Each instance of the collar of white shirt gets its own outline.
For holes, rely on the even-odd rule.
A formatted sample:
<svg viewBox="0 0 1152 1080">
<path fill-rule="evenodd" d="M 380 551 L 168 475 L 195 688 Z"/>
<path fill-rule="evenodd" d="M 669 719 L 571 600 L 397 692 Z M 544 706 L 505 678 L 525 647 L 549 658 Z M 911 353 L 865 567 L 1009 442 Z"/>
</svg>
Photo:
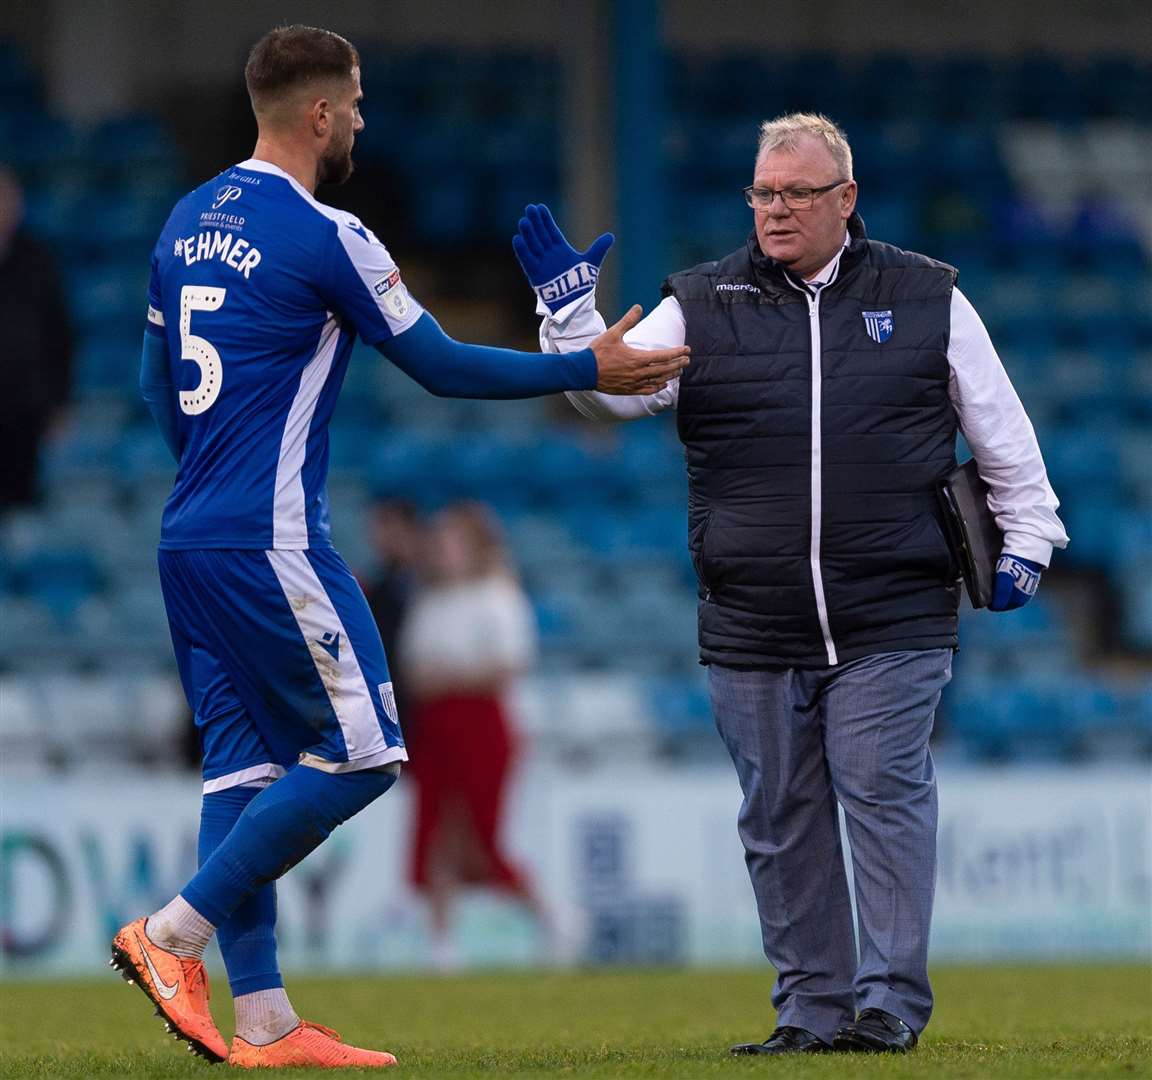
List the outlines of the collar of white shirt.
<svg viewBox="0 0 1152 1080">
<path fill-rule="evenodd" d="M 804 280 L 807 285 L 818 288 L 828 285 L 835 277 L 838 271 L 838 266 L 844 251 L 850 243 L 850 238 L 846 229 L 844 239 L 840 249 L 832 259 L 816 274 Z"/>
</svg>

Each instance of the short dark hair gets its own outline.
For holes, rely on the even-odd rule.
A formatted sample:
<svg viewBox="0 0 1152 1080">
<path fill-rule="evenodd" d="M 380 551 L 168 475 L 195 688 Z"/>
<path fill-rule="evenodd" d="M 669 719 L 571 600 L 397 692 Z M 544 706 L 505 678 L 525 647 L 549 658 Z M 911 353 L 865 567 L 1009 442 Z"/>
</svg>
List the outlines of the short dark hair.
<svg viewBox="0 0 1152 1080">
<path fill-rule="evenodd" d="M 351 77 L 351 69 L 359 64 L 359 55 L 355 47 L 343 37 L 331 31 L 302 25 L 276 27 L 259 40 L 250 52 L 245 68 L 245 81 L 254 108 L 258 109 L 273 103 L 286 92 L 314 80 Z"/>
</svg>

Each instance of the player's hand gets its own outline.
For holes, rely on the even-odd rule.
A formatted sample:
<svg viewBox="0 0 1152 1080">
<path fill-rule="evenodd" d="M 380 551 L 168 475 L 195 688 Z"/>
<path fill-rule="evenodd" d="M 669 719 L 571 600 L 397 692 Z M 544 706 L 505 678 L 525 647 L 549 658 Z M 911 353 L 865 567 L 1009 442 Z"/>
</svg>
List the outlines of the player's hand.
<svg viewBox="0 0 1152 1080">
<path fill-rule="evenodd" d="M 590 343 L 597 362 L 598 374 L 596 389 L 605 393 L 619 395 L 652 394 L 662 389 L 688 365 L 690 350 L 688 346 L 652 351 L 635 349 L 623 343 L 623 336 L 639 322 L 643 312 L 640 305 L 634 305 L 619 321 Z"/>
<path fill-rule="evenodd" d="M 512 240 L 513 249 L 530 283 L 538 296 L 553 313 L 576 298 L 593 290 L 603 261 L 614 240 L 612 233 L 601 234 L 584 252 L 577 251 L 562 234 L 545 204 L 527 206 L 523 217 L 519 220 L 517 233 Z"/>
<path fill-rule="evenodd" d="M 988 606 L 989 610 L 999 612 L 1011 610 L 1021 607 L 1029 601 L 1037 590 L 1044 567 L 1034 561 L 1005 552 L 1000 557 L 997 563 L 993 594 Z"/>
</svg>

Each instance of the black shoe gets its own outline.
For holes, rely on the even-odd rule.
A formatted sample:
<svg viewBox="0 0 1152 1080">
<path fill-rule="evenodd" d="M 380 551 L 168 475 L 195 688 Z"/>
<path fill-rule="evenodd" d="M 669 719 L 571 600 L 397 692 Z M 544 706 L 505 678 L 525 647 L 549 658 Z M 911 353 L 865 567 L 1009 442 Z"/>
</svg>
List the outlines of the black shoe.
<svg viewBox="0 0 1152 1080">
<path fill-rule="evenodd" d="M 730 1048 L 730 1055 L 771 1055 L 791 1053 L 820 1053 L 829 1051 L 831 1047 L 812 1033 L 802 1028 L 791 1026 L 782 1026 L 775 1029 L 769 1038 L 760 1043 L 739 1044 Z"/>
<path fill-rule="evenodd" d="M 833 1042 L 834 1049 L 838 1051 L 867 1052 L 885 1052 L 904 1053 L 915 1048 L 917 1044 L 917 1036 L 905 1022 L 892 1014 L 877 1008 L 869 1008 L 862 1011 L 855 1022 L 847 1024 L 838 1029 Z"/>
</svg>

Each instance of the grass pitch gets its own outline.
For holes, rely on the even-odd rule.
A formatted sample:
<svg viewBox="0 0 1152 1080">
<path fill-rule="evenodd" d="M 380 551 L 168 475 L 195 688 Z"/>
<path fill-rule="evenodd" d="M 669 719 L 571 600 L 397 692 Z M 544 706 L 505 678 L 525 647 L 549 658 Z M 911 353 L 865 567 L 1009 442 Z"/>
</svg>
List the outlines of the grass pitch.
<svg viewBox="0 0 1152 1080">
<path fill-rule="evenodd" d="M 513 973 L 439 977 L 417 976 L 290 980 L 293 1001 L 303 1016 L 337 1028 L 349 1041 L 396 1052 L 401 1066 L 388 1074 L 457 1077 L 617 1077 L 786 1076 L 790 1078 L 931 1078 L 937 1080 L 1000 1078 L 1152 1077 L 1152 971 L 1137 967 L 944 968 L 936 972 L 937 1013 L 917 1052 L 905 1057 L 834 1055 L 764 1059 L 726 1057 L 729 1044 L 766 1037 L 772 1026 L 769 972 L 618 971 L 574 974 Z M 111 974 L 102 982 L 0 985 L 0 1075 L 6 1078 L 185 1077 L 226 1074 L 226 1066 L 211 1067 L 166 1038 L 143 995 Z M 215 1011 L 227 1038 L 231 1016 L 226 989 L 218 985 Z M 292 1077 L 332 1076 L 330 1071 L 292 1070 Z"/>
</svg>

